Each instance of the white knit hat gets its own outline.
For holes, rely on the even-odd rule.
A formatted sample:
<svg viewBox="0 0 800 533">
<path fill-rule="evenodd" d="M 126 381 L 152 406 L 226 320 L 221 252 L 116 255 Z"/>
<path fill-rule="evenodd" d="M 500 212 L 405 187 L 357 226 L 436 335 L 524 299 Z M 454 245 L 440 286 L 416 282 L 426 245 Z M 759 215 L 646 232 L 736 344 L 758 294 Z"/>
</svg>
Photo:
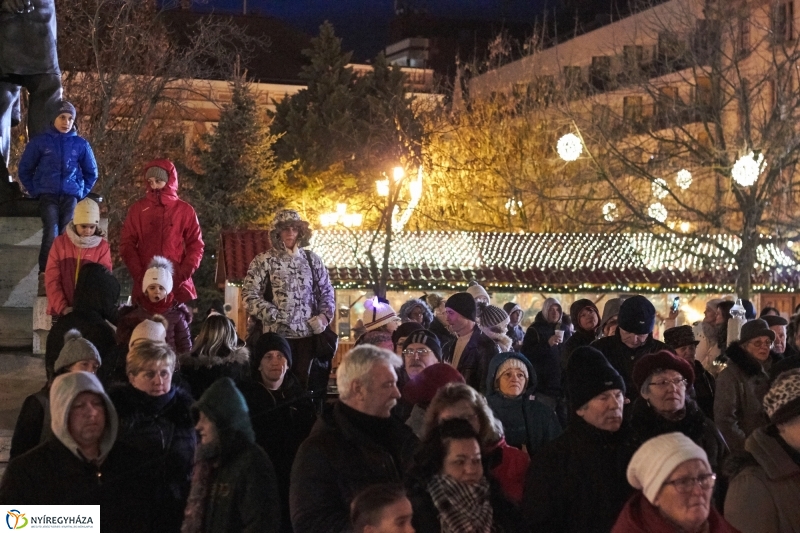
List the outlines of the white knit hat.
<svg viewBox="0 0 800 533">
<path fill-rule="evenodd" d="M 641 490 L 649 502 L 653 503 L 664 483 L 678 466 L 687 461 L 695 459 L 702 460 L 711 472 L 706 452 L 685 435 L 677 432 L 673 432 L 655 437 L 645 442 L 634 454 L 627 469 L 627 478 L 632 487 Z"/>
<path fill-rule="evenodd" d="M 173 288 L 173 267 L 171 262 L 167 259 L 161 256 L 154 256 L 143 278 L 142 292 L 146 292 L 147 287 L 152 284 L 157 284 L 162 286 L 166 290 L 167 294 L 171 293 Z"/>
<path fill-rule="evenodd" d="M 77 203 L 73 215 L 73 224 L 77 225 L 84 224 L 99 224 L 100 220 L 100 212 L 99 205 L 93 200 L 89 198 L 85 198 Z"/>
<path fill-rule="evenodd" d="M 470 281 L 466 292 L 473 296 L 477 303 L 477 301 L 482 298 L 488 303 L 490 302 L 490 297 L 486 290 L 479 284 L 474 280 Z"/>
<path fill-rule="evenodd" d="M 379 328 L 391 322 L 400 320 L 393 309 L 388 303 L 382 302 L 376 296 L 365 301 L 364 306 L 364 313 L 362 319 L 366 331 L 371 331 Z"/>
<path fill-rule="evenodd" d="M 513 368 L 517 368 L 522 370 L 527 380 L 529 378 L 527 365 L 523 361 L 516 357 L 509 357 L 499 366 L 495 374 L 496 379 L 500 377 L 503 373 L 509 369 Z"/>
<path fill-rule="evenodd" d="M 162 315 L 154 314 L 151 320 L 147 319 L 137 325 L 132 332 L 129 342 L 129 349 L 133 348 L 136 343 L 141 340 L 148 340 L 162 342 L 166 342 L 166 329 L 168 322 Z"/>
</svg>

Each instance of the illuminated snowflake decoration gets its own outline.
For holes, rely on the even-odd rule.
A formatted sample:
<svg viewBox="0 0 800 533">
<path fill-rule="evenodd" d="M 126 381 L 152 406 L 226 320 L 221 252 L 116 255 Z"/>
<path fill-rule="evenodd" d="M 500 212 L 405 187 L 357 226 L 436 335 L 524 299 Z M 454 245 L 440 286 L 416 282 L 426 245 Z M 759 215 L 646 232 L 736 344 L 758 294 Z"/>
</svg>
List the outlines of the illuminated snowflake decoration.
<svg viewBox="0 0 800 533">
<path fill-rule="evenodd" d="M 765 170 L 766 166 L 763 154 L 759 154 L 757 159 L 753 151 L 739 158 L 734 165 L 732 169 L 732 178 L 737 184 L 743 187 L 748 187 L 753 185 L 757 180 L 760 174 Z"/>
<path fill-rule="evenodd" d="M 577 160 L 581 154 L 583 149 L 580 139 L 574 133 L 567 133 L 558 140 L 557 147 L 557 151 L 560 157 L 565 161 L 571 162 Z"/>
<path fill-rule="evenodd" d="M 668 194 L 668 189 L 667 182 L 662 178 L 658 178 L 651 183 L 651 188 L 654 198 L 661 199 L 665 198 Z"/>
<path fill-rule="evenodd" d="M 663 223 L 667 220 L 668 212 L 663 203 L 657 202 L 652 204 L 648 208 L 648 216 L 659 222 Z"/>
<path fill-rule="evenodd" d="M 692 183 L 693 179 L 691 172 L 685 169 L 681 169 L 683 170 L 678 171 L 676 178 L 676 184 L 680 189 L 685 190 L 689 188 Z"/>
<path fill-rule="evenodd" d="M 603 217 L 606 221 L 611 222 L 615 221 L 618 216 L 617 205 L 613 202 L 609 202 L 604 204 L 602 208 Z"/>
</svg>

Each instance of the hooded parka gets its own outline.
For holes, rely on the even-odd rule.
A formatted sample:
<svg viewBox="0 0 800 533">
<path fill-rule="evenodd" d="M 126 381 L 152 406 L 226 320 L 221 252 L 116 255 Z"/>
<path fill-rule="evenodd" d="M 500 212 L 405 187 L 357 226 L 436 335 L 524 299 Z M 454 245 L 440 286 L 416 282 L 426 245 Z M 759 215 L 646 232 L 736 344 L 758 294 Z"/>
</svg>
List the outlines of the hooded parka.
<svg viewBox="0 0 800 533">
<path fill-rule="evenodd" d="M 195 211 L 190 204 L 178 198 L 178 176 L 174 165 L 168 160 L 161 159 L 150 162 L 143 170 L 156 166 L 166 171 L 169 177 L 165 187 L 161 189 L 152 189 L 148 182 L 145 197 L 132 205 L 129 210 L 122 229 L 120 239 L 120 254 L 132 277 L 134 288 L 141 288 L 144 275 L 153 256 L 163 256 L 172 262 L 174 269 L 173 279 L 174 287 L 173 292 L 177 301 L 184 303 L 196 298 L 197 294 L 191 277 L 198 268 L 203 255 L 204 247 L 199 223 Z M 141 292 L 134 290 L 134 299 L 140 301 L 146 297 Z"/>
<path fill-rule="evenodd" d="M 485 394 L 488 403 L 495 415 L 503 424 L 505 439 L 509 445 L 519 448 L 524 446 L 531 455 L 542 446 L 556 438 L 561 432 L 561 426 L 553 409 L 537 400 L 534 392 L 537 384 L 535 371 L 530 363 L 522 354 L 507 352 L 499 354 L 492 359 L 489 365 Z M 497 372 L 501 365 L 511 358 L 520 360 L 527 369 L 529 375 L 526 389 L 518 397 L 510 398 L 501 393 L 496 384 L 498 377 Z"/>
</svg>

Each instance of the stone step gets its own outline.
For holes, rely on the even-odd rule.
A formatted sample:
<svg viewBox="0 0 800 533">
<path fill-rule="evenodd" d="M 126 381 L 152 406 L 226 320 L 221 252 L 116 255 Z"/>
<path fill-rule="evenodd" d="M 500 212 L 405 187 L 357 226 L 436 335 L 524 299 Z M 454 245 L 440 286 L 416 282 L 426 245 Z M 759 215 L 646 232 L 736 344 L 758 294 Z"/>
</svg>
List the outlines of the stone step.
<svg viewBox="0 0 800 533">
<path fill-rule="evenodd" d="M 25 245 L 30 244 L 38 247 L 41 241 L 42 220 L 37 217 L 0 217 L 0 244 L 7 245 Z M 34 238 L 38 234 L 38 241 Z"/>
<path fill-rule="evenodd" d="M 33 342 L 32 322 L 33 322 L 33 307 L 0 307 L 0 348 L 9 349 L 31 349 Z"/>
<path fill-rule="evenodd" d="M 6 430 L 0 429 L 0 479 L 1 481 L 9 459 L 9 455 L 11 444 L 11 439 L 13 434 L 13 430 Z"/>
</svg>

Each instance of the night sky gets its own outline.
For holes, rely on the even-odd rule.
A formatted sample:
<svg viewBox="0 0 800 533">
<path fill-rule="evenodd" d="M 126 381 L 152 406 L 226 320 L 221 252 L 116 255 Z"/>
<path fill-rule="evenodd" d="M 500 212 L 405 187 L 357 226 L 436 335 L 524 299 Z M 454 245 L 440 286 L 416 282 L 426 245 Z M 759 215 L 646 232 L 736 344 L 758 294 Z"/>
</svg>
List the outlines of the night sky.
<svg viewBox="0 0 800 533">
<path fill-rule="evenodd" d="M 347 50 L 355 50 L 355 60 L 365 60 L 373 57 L 388 44 L 389 24 L 394 12 L 394 0 L 247 0 L 248 12 L 275 16 L 311 35 L 316 35 L 320 24 L 328 19 L 335 25 L 337 35 L 343 39 L 343 47 Z M 533 22 L 545 0 L 406 0 L 411 4 L 425 8 L 430 15 L 457 19 L 481 19 L 491 21 Z M 204 0 L 198 3 L 197 8 L 241 13 L 244 0 Z"/>
</svg>

